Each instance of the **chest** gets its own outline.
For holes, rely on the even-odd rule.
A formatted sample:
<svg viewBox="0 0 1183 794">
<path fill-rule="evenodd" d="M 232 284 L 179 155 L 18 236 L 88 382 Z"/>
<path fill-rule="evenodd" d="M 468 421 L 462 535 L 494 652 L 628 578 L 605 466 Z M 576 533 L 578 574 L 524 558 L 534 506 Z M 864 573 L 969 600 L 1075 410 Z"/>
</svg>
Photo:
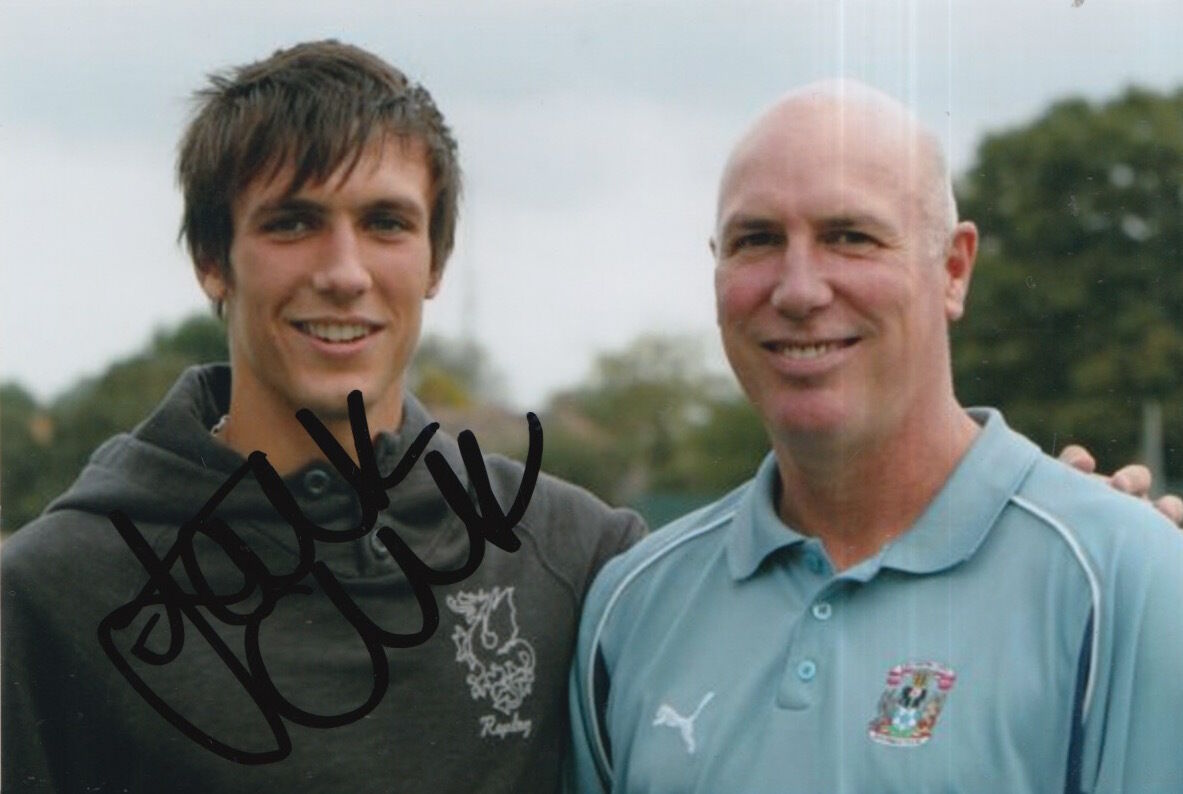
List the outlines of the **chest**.
<svg viewBox="0 0 1183 794">
<path fill-rule="evenodd" d="M 238 781 L 295 777 L 327 781 L 431 781 L 435 790 L 461 790 L 486 780 L 493 788 L 535 778 L 550 788 L 557 776 L 565 692 L 576 613 L 567 589 L 524 549 L 517 552 L 489 551 L 479 567 L 464 580 L 431 584 L 401 574 L 357 580 L 316 569 L 267 596 L 241 591 L 242 578 L 222 558 L 210 558 L 202 570 L 210 591 L 225 598 L 171 609 L 160 603 L 146 603 L 127 627 L 112 633 L 112 645 L 126 672 L 102 666 L 123 704 L 105 715 L 116 734 L 133 736 L 136 747 L 157 748 L 167 770 L 189 768 L 194 780 Z"/>
<path fill-rule="evenodd" d="M 750 791 L 988 790 L 1047 791 L 1062 785 L 1075 698 L 1080 646 L 1065 642 L 1062 627 L 1018 595 L 934 578 L 902 587 L 835 581 L 812 589 L 748 586 L 716 589 L 712 600 L 687 599 L 685 609 L 667 610 L 661 625 L 637 626 L 651 654 L 622 654 L 613 670 L 607 713 L 618 783 L 627 791 L 716 791 L 734 787 L 739 780 Z M 1070 632 L 1082 639 L 1084 614 L 1063 617 L 1081 627 Z"/>
</svg>

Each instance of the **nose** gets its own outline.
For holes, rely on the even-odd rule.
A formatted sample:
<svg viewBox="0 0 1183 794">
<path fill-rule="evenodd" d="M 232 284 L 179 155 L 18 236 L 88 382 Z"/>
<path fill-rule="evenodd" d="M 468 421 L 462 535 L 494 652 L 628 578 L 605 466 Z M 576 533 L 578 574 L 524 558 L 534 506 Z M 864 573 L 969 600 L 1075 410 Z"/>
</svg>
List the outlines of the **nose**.
<svg viewBox="0 0 1183 794">
<path fill-rule="evenodd" d="M 810 244 L 798 238 L 792 239 L 785 245 L 780 259 L 778 276 L 770 300 L 773 307 L 783 315 L 792 319 L 804 319 L 833 300 L 832 289 Z"/>
<path fill-rule="evenodd" d="M 329 227 L 321 260 L 312 278 L 312 286 L 319 292 L 337 301 L 349 301 L 365 293 L 372 286 L 372 276 L 365 263 L 362 242 L 356 229 L 349 222 L 341 221 Z"/>
</svg>

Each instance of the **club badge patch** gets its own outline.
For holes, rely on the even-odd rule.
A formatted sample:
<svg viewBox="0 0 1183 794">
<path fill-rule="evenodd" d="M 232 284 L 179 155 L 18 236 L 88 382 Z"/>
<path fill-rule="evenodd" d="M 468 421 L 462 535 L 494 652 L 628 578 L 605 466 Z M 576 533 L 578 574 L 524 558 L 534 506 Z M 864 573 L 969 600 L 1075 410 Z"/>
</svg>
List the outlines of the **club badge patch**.
<svg viewBox="0 0 1183 794">
<path fill-rule="evenodd" d="M 945 701 L 954 685 L 957 676 L 953 671 L 933 662 L 920 662 L 897 665 L 889 670 L 886 681 L 887 685 L 879 701 L 876 715 L 869 725 L 869 737 L 878 743 L 895 746 L 920 746 L 930 739 Z"/>
</svg>

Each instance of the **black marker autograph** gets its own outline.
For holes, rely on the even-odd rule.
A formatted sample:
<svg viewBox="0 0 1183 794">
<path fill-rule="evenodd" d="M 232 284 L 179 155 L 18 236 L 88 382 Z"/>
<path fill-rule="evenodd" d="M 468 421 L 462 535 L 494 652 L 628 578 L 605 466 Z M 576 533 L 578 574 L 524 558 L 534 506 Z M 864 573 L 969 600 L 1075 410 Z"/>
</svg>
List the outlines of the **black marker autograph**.
<svg viewBox="0 0 1183 794">
<path fill-rule="evenodd" d="M 348 397 L 348 413 L 359 464 L 354 462 L 314 414 L 306 409 L 296 413 L 301 425 L 359 497 L 363 517 L 356 528 L 334 532 L 312 523 L 304 514 L 263 453 L 257 451 L 219 487 L 199 512 L 179 529 L 176 541 L 159 559 L 130 518 L 120 510 L 109 512 L 110 520 L 148 574 L 149 580 L 134 599 L 108 614 L 99 624 L 98 639 L 111 662 L 148 704 L 186 736 L 220 756 L 242 764 L 266 764 L 284 759 L 293 751 L 284 720 L 314 728 L 340 727 L 360 719 L 379 705 L 390 683 L 385 648 L 409 648 L 427 641 L 439 626 L 439 611 L 432 587 L 461 582 L 475 571 L 483 559 L 486 540 L 506 551 L 515 552 L 521 545 L 513 531 L 528 506 L 541 468 L 542 428 L 536 415 L 528 412 L 529 446 L 522 479 L 510 511 L 503 513 L 491 487 L 477 441 L 471 431 L 460 432 L 457 441 L 477 506 L 473 504 L 460 480 L 439 451 L 427 452 L 424 461 L 443 498 L 465 527 L 470 545 L 466 562 L 458 569 L 438 571 L 423 563 L 391 527 L 380 527 L 375 533 L 407 577 L 423 618 L 419 630 L 395 634 L 379 627 L 363 613 L 325 564 L 315 559 L 314 541 L 337 543 L 354 541 L 371 531 L 381 510 L 391 504 L 387 492 L 406 478 L 438 429 L 438 422 L 425 426 L 389 475 L 379 474 L 361 393 L 355 390 Z M 283 596 L 313 591 L 300 583 L 309 573 L 364 643 L 372 663 L 373 685 L 366 702 L 348 712 L 324 715 L 302 710 L 285 698 L 272 682 L 259 647 L 260 626 Z M 146 644 L 161 615 L 151 615 L 130 652 L 144 663 L 163 667 L 177 658 L 184 645 L 186 619 L 201 634 L 249 695 L 265 719 L 277 746 L 259 753 L 236 748 L 199 729 L 160 697 L 132 668 L 115 644 L 113 634 L 127 628 L 145 608 L 163 606 L 169 629 L 168 648 L 159 653 Z M 299 563 L 289 574 L 273 575 L 247 544 L 214 511 L 248 472 L 254 475 L 271 504 L 296 533 Z M 215 594 L 199 567 L 192 540 L 199 532 L 217 543 L 244 575 L 244 585 L 235 593 Z M 198 607 L 225 625 L 245 626 L 243 645 L 245 666 L 213 629 Z M 179 559 L 195 591 L 187 593 L 169 572 Z M 231 608 L 254 596 L 258 604 L 244 613 Z"/>
</svg>

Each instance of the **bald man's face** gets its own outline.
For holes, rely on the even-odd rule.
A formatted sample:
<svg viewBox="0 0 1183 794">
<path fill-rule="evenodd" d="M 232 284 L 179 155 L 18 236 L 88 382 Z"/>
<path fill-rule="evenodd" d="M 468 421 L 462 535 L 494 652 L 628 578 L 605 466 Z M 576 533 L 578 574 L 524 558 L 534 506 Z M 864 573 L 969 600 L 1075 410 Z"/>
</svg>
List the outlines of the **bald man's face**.
<svg viewBox="0 0 1183 794">
<path fill-rule="evenodd" d="M 950 264 L 941 228 L 934 229 L 921 192 L 931 188 L 933 173 L 909 121 L 873 113 L 841 112 L 840 107 L 802 103 L 805 107 L 783 107 L 764 119 L 736 149 L 721 185 L 717 231 L 715 236 L 717 317 L 726 353 L 740 382 L 776 440 L 805 435 L 836 435 L 856 442 L 885 433 L 932 405 L 934 394 L 949 395 L 947 321 L 959 316 L 974 252 Z"/>
</svg>

